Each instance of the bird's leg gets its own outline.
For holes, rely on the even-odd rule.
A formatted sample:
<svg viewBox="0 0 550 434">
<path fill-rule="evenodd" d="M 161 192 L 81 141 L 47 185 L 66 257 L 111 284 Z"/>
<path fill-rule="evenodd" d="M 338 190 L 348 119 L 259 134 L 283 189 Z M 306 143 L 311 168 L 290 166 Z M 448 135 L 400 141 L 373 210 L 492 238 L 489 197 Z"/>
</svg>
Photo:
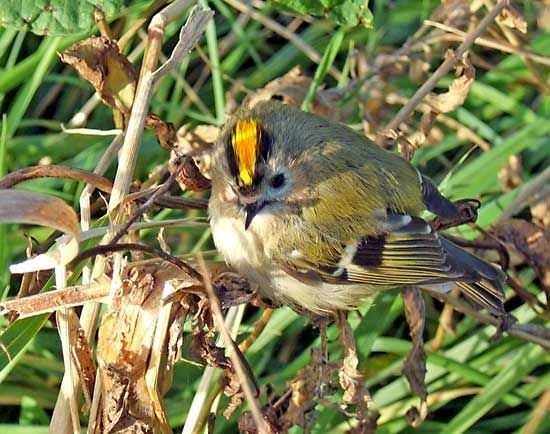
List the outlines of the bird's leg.
<svg viewBox="0 0 550 434">
<path fill-rule="evenodd" d="M 328 358 L 328 347 L 327 328 L 332 319 L 322 316 L 317 316 L 311 320 L 313 325 L 318 327 L 320 338 L 318 380 L 316 394 L 318 398 L 322 398 L 328 394 L 330 389 L 330 379 L 326 378 L 328 370 L 327 369 L 329 361 Z"/>
</svg>

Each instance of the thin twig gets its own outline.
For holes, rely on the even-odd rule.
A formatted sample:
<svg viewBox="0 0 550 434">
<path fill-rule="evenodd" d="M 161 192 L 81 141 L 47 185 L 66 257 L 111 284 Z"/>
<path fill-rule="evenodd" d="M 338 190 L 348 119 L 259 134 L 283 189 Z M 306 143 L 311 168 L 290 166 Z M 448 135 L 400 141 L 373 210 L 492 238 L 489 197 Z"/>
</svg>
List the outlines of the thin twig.
<svg viewBox="0 0 550 434">
<path fill-rule="evenodd" d="M 489 38 L 479 37 L 473 42 L 477 45 L 502 51 L 508 53 L 521 55 L 531 59 L 543 65 L 550 66 L 550 57 L 544 56 L 525 49 L 521 47 L 516 47 Z M 455 28 L 442 23 L 435 22 L 430 20 L 424 20 L 425 24 L 459 36 L 461 40 L 464 40 L 467 35 L 467 33 Z"/>
<path fill-rule="evenodd" d="M 81 169 L 57 165 L 49 165 L 45 166 L 33 166 L 21 169 L 13 172 L 0 179 L 0 189 L 8 189 L 20 183 L 39 178 L 49 178 L 68 179 L 80 182 L 84 182 L 106 193 L 111 193 L 114 188 L 112 181 L 100 175 Z M 207 209 L 207 201 L 202 199 L 192 199 L 170 196 L 172 195 L 162 195 L 154 197 L 154 203 L 159 206 L 166 208 L 182 208 Z M 138 200 L 148 200 L 144 198 L 138 198 Z"/>
<path fill-rule="evenodd" d="M 228 355 L 231 361 L 236 374 L 240 380 L 243 391 L 250 408 L 253 419 L 260 434 L 268 434 L 268 430 L 261 411 L 260 406 L 250 385 L 246 373 L 245 367 L 235 348 L 228 344 Z M 197 259 L 200 267 L 204 275 L 204 285 L 207 291 L 215 323 L 217 328 L 227 343 L 233 342 L 230 334 L 226 326 L 222 312 L 220 303 L 206 271 L 206 267 L 200 254 Z"/>
<path fill-rule="evenodd" d="M 113 244 L 117 243 L 126 233 L 133 223 L 140 217 L 149 209 L 154 205 L 156 199 L 162 195 L 168 192 L 170 188 L 174 182 L 180 171 L 183 166 L 184 162 L 180 161 L 173 173 L 170 176 L 147 200 L 128 220 L 123 226 L 113 237 L 110 242 Z"/>
<path fill-rule="evenodd" d="M 543 327 L 532 324 L 513 324 L 505 331 L 509 334 L 520 339 L 541 345 L 545 349 L 550 350 L 550 330 Z M 502 326 L 502 320 L 498 318 L 485 314 L 477 310 L 465 302 L 448 294 L 438 292 L 434 293 L 434 297 L 438 298 L 452 305 L 457 310 L 475 318 L 484 323 L 492 325 L 498 328 Z"/>
<path fill-rule="evenodd" d="M 159 249 L 145 245 L 133 243 L 122 243 L 118 244 L 100 245 L 82 252 L 73 260 L 73 264 L 78 262 L 87 258 L 114 252 L 131 251 L 141 251 L 161 258 L 181 269 L 194 279 L 200 282 L 202 281 L 202 276 L 192 267 L 182 260 Z"/>
<path fill-rule="evenodd" d="M 383 130 L 395 130 L 412 112 L 415 108 L 437 84 L 441 78 L 459 63 L 466 52 L 472 45 L 477 38 L 481 35 L 489 25 L 502 11 L 509 4 L 509 0 L 500 0 L 498 4 L 491 10 L 489 14 L 485 16 L 474 30 L 468 34 L 462 43 L 452 55 L 448 55 L 443 62 L 432 75 L 416 92 L 406 105 L 402 107 L 395 117 L 387 125 Z M 380 141 L 383 136 L 379 135 Z"/>
</svg>

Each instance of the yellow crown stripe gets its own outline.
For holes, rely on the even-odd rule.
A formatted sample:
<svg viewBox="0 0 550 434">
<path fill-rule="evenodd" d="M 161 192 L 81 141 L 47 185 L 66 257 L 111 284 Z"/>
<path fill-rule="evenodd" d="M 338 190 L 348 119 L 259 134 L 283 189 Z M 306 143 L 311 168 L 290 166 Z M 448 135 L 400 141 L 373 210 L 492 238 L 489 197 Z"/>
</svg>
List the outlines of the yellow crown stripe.
<svg viewBox="0 0 550 434">
<path fill-rule="evenodd" d="M 236 125 L 232 137 L 232 145 L 235 152 L 239 174 L 240 181 L 245 185 L 251 185 L 253 181 L 256 161 L 258 153 L 260 138 L 259 122 L 255 119 L 248 120 L 239 120 Z"/>
</svg>

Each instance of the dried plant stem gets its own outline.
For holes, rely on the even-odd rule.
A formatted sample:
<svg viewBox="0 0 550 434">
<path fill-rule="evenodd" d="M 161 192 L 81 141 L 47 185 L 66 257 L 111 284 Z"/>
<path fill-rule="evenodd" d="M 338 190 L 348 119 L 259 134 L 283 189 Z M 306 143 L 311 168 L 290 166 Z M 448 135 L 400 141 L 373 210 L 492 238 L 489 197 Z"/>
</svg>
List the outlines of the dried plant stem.
<svg viewBox="0 0 550 434">
<path fill-rule="evenodd" d="M 56 315 L 59 335 L 62 343 L 63 360 L 65 372 L 54 411 L 62 413 L 62 417 L 52 418 L 52 423 L 50 426 L 50 433 L 57 433 L 72 432 L 74 434 L 80 434 L 80 424 L 77 400 L 79 385 L 79 379 L 74 365 L 71 358 L 71 347 L 68 317 L 70 308 L 64 307 L 57 311 Z M 62 289 L 66 288 L 66 268 L 63 266 L 55 268 L 55 279 L 57 288 Z M 54 424 L 54 420 L 59 424 L 61 425 Z"/>
<path fill-rule="evenodd" d="M 228 355 L 232 363 L 233 368 L 241 383 L 241 386 L 251 411 L 253 419 L 260 434 L 268 434 L 268 430 L 262 414 L 260 406 L 250 385 L 249 380 L 246 375 L 246 369 L 235 348 L 229 344 L 232 340 L 229 331 L 226 326 L 220 304 L 219 300 L 216 294 L 206 271 L 206 266 L 201 256 L 199 254 L 198 259 L 199 266 L 202 271 L 204 278 L 204 285 L 207 291 L 215 323 L 218 330 L 228 344 Z"/>
<path fill-rule="evenodd" d="M 444 76 L 453 68 L 458 64 L 466 52 L 489 25 L 502 11 L 509 3 L 509 0 L 500 0 L 498 4 L 483 18 L 476 28 L 467 35 L 462 43 L 452 55 L 446 57 L 444 61 L 424 84 L 420 87 L 409 101 L 397 114 L 383 130 L 394 130 L 412 113 L 415 108 L 436 85 L 440 79 Z M 380 135 L 380 139 L 383 137 Z"/>
<path fill-rule="evenodd" d="M 53 165 L 45 166 L 32 166 L 15 171 L 0 179 L 0 189 L 5 189 L 10 188 L 20 183 L 39 178 L 52 178 L 69 179 L 81 182 L 85 182 L 91 187 L 88 187 L 90 192 L 96 188 L 107 193 L 112 193 L 114 186 L 110 180 L 99 175 L 99 174 L 72 167 Z M 207 209 L 207 204 L 206 200 L 198 199 L 188 199 L 166 195 L 159 197 L 155 197 L 154 203 L 165 208 L 184 208 Z M 108 152 L 116 153 L 117 145 L 113 148 L 109 148 Z"/>
<path fill-rule="evenodd" d="M 517 54 L 533 60 L 543 65 L 550 66 L 550 57 L 544 56 L 525 49 L 521 47 L 517 47 L 485 37 L 479 37 L 473 42 L 477 45 L 495 49 L 504 52 L 512 54 Z M 425 24 L 448 32 L 458 36 L 463 41 L 467 35 L 467 33 L 455 28 L 442 23 L 429 20 L 425 20 Z"/>
<path fill-rule="evenodd" d="M 550 350 L 550 330 L 533 324 L 513 324 L 505 331 L 510 335 L 526 341 L 538 344 L 547 350 Z M 483 323 L 495 326 L 497 328 L 501 326 L 501 320 L 492 316 L 483 313 L 475 309 L 465 302 L 448 294 L 442 293 L 438 293 L 433 296 L 438 298 L 452 305 L 456 310 L 475 318 Z"/>
<path fill-rule="evenodd" d="M 542 423 L 550 410 L 550 390 L 547 389 L 540 397 L 538 402 L 531 415 L 528 421 L 523 428 L 522 434 L 533 434 L 537 433 Z"/>
<path fill-rule="evenodd" d="M 45 292 L 22 298 L 17 298 L 0 303 L 0 315 L 4 315 L 10 312 L 16 312 L 18 320 L 20 319 L 54 311 L 63 307 L 67 308 L 84 304 L 91 301 L 99 301 L 108 296 L 109 283 L 105 279 L 100 282 L 86 285 L 73 286 L 64 288 L 59 288 L 54 291 Z"/>
</svg>

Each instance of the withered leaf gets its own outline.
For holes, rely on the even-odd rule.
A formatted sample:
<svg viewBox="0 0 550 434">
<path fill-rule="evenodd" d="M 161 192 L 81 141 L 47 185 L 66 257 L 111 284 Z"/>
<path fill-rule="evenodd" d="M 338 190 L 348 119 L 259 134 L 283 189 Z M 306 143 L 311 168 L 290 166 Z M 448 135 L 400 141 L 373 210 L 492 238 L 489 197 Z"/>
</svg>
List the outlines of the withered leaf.
<svg viewBox="0 0 550 434">
<path fill-rule="evenodd" d="M 496 17 L 496 21 L 511 28 L 514 28 L 524 34 L 528 33 L 527 32 L 527 23 L 524 18 L 519 11 L 510 4 Z"/>
<path fill-rule="evenodd" d="M 160 145 L 165 149 L 171 150 L 176 141 L 176 131 L 172 123 L 163 121 L 157 114 L 149 113 L 145 120 L 145 128 L 150 129 L 155 129 L 156 138 Z"/>
<path fill-rule="evenodd" d="M 49 227 L 66 233 L 70 236 L 61 238 L 58 242 L 58 248 L 53 251 L 41 254 L 21 263 L 10 266 L 10 272 L 15 273 L 23 273 L 51 269 L 57 266 L 68 264 L 78 254 L 79 246 L 79 228 L 78 219 L 74 210 L 61 199 L 43 194 L 22 190 L 0 189 L 0 223 L 15 223 L 39 225 Z"/>
<path fill-rule="evenodd" d="M 419 414 L 419 418 L 409 419 L 412 425 L 417 426 L 424 420 L 427 415 L 427 391 L 425 383 L 426 365 L 426 357 L 424 349 L 424 344 L 423 335 L 425 319 L 425 311 L 424 302 L 419 289 L 415 287 L 404 287 L 401 292 L 404 303 L 405 314 L 413 344 L 411 349 L 408 353 L 404 364 L 403 371 L 409 383 L 412 393 L 420 397 L 421 401 L 421 412 L 415 409 L 410 410 L 415 414 Z"/>
<path fill-rule="evenodd" d="M 490 232 L 495 236 L 509 248 L 520 255 L 523 260 L 533 268 L 546 294 L 547 300 L 547 304 L 550 310 L 550 253 L 548 246 L 550 243 L 550 230 L 536 225 L 524 220 L 515 219 L 500 221 Z"/>
<path fill-rule="evenodd" d="M 278 419 L 276 411 L 271 405 L 266 407 L 262 408 L 262 414 L 265 422 L 264 427 L 266 427 L 269 434 L 276 434 L 284 432 Z M 238 421 L 238 425 L 239 429 L 242 433 L 249 434 L 257 434 L 258 430 L 251 413 L 248 410 L 239 417 Z"/>
<path fill-rule="evenodd" d="M 116 292 L 108 311 L 104 317 L 98 335 L 97 356 L 98 366 L 102 381 L 102 396 L 100 412 L 104 433 L 115 432 L 171 432 L 166 417 L 160 391 L 148 382 L 149 374 L 160 375 L 155 384 L 165 384 L 164 375 L 172 375 L 172 371 L 163 368 L 156 373 L 150 370 L 151 352 L 154 346 L 159 314 L 162 307 L 162 299 L 165 283 L 162 273 L 153 271 L 140 267 L 133 267 L 128 272 Z"/>
<path fill-rule="evenodd" d="M 426 96 L 425 100 L 433 109 L 439 113 L 447 113 L 452 111 L 463 104 L 467 96 L 475 78 L 475 70 L 469 61 L 464 60 L 460 63 L 463 67 L 463 73 L 458 78 L 454 79 L 449 88 L 448 92 L 437 95 L 430 95 Z M 447 56 L 454 56 L 454 52 L 447 52 Z"/>
<path fill-rule="evenodd" d="M 60 54 L 61 60 L 75 69 L 82 78 L 91 83 L 100 96 L 104 103 L 112 108 L 116 108 L 126 115 L 130 112 L 135 94 L 138 76 L 134 67 L 125 56 L 121 54 L 116 43 L 104 37 L 91 37 L 74 45 Z"/>
<path fill-rule="evenodd" d="M 195 163 L 194 159 L 191 156 L 185 155 L 178 158 L 172 159 L 169 161 L 168 170 L 172 175 L 176 171 L 178 171 L 175 178 L 183 191 L 188 190 L 196 192 L 205 191 L 209 190 L 211 187 L 211 182 L 201 172 Z"/>
<path fill-rule="evenodd" d="M 249 281 L 240 274 L 232 272 L 224 272 L 217 275 L 213 278 L 212 283 L 216 291 L 223 309 L 233 306 L 235 306 L 246 303 L 252 300 L 256 295 L 251 289 Z"/>
<path fill-rule="evenodd" d="M 368 407 L 372 400 L 364 384 L 364 376 L 358 369 L 358 358 L 353 331 L 346 317 L 345 313 L 339 311 L 338 321 L 338 325 L 340 329 L 340 339 L 344 349 L 344 358 L 339 373 L 339 378 L 340 384 L 344 391 L 343 402 L 348 405 L 356 405 L 356 412 L 355 416 L 361 421 L 366 420 Z"/>
</svg>

